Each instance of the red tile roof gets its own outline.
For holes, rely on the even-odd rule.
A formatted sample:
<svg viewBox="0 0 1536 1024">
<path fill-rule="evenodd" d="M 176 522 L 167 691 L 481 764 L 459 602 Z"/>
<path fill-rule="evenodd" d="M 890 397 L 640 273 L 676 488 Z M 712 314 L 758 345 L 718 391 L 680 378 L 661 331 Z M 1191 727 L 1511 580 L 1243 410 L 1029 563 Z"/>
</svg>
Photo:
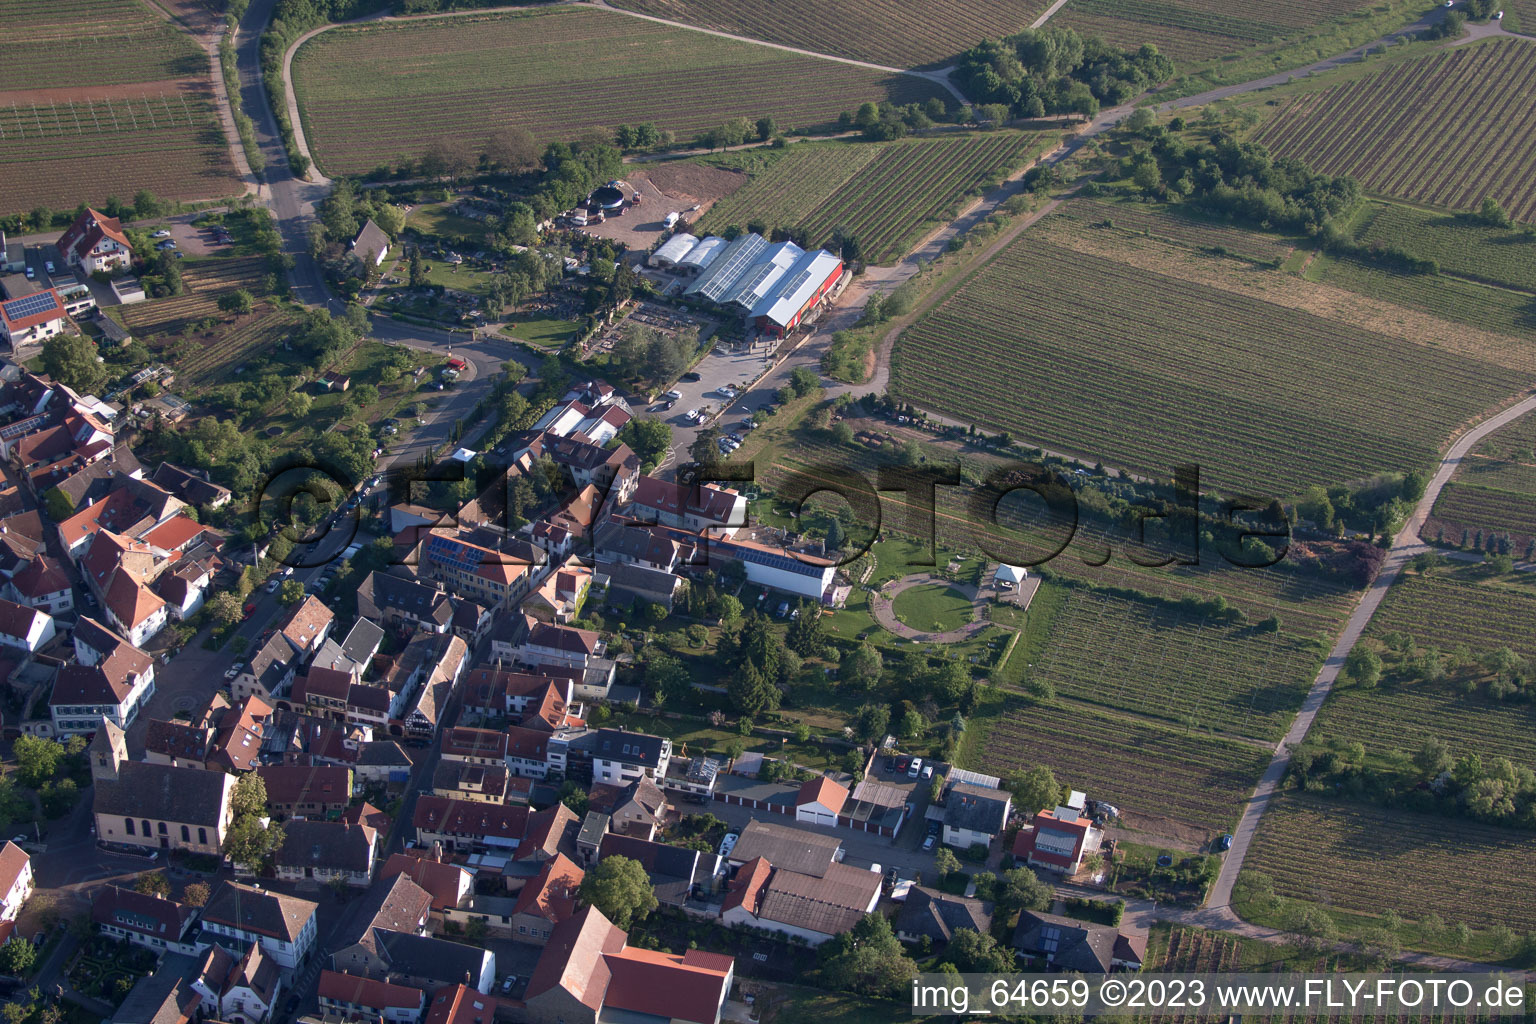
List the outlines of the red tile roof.
<svg viewBox="0 0 1536 1024">
<path fill-rule="evenodd" d="M 624 948 L 628 937 L 594 907 L 589 906 L 555 927 L 530 977 L 524 1001 L 532 1004 L 540 995 L 556 988 L 564 989 L 572 997 L 595 1012 L 601 1008 L 610 977 L 610 972 L 604 954 L 617 952 Z"/>
<path fill-rule="evenodd" d="M 5 841 L 3 847 L 0 847 L 0 895 L 8 893 L 15 884 L 30 860 L 30 856 L 13 842 Z"/>
<path fill-rule="evenodd" d="M 621 951 L 603 954 L 611 976 L 603 1001 L 604 1007 L 657 1016 L 661 1019 L 714 1024 L 726 995 L 734 961 L 728 956 L 693 950 L 681 955 L 626 946 Z"/>
<path fill-rule="evenodd" d="M 849 796 L 848 789 L 825 775 L 815 779 L 807 780 L 800 788 L 796 801 L 796 807 L 814 803 L 818 803 L 834 814 L 840 813 Z"/>
<path fill-rule="evenodd" d="M 438 990 L 433 997 L 426 1018 L 426 1024 L 491 1024 L 500 1000 L 483 994 L 463 983 Z"/>
<path fill-rule="evenodd" d="M 439 910 L 457 906 L 461 892 L 462 883 L 471 872 L 456 865 L 406 853 L 396 853 L 389 858 L 380 873 L 380 879 L 387 880 L 403 873 L 431 896 L 433 910 Z"/>
<path fill-rule="evenodd" d="M 290 805 L 304 803 L 345 806 L 350 800 L 350 769 L 332 765 L 263 765 L 256 769 L 265 786 L 269 805 Z"/>
<path fill-rule="evenodd" d="M 116 242 L 126 249 L 132 249 L 118 218 L 109 217 L 93 209 L 86 208 L 60 238 L 57 247 L 66 258 L 74 251 L 89 253 L 105 238 Z"/>
<path fill-rule="evenodd" d="M 184 514 L 179 514 L 167 520 L 143 535 L 143 541 L 155 547 L 167 551 L 176 551 L 185 548 L 188 544 L 206 531 L 207 527 Z"/>
<path fill-rule="evenodd" d="M 19 305 L 10 300 L 0 301 L 0 317 L 10 331 L 22 331 L 54 320 L 65 319 L 66 315 L 63 301 L 56 289 L 48 288 L 32 294 L 47 294 L 52 302 L 38 312 L 12 318 L 11 311 L 32 307 Z M 18 299 L 23 299 L 31 296 L 19 296 Z"/>
<path fill-rule="evenodd" d="M 425 1003 L 425 993 L 419 989 L 359 976 L 323 969 L 319 977 L 318 994 L 320 998 L 381 1011 L 394 1007 L 418 1009 Z"/>
<path fill-rule="evenodd" d="M 557 925 L 571 916 L 576 911 L 579 888 L 584 878 L 584 871 L 563 855 L 558 853 L 546 863 L 536 875 L 526 883 L 519 894 L 513 910 L 514 914 L 532 914 Z"/>
<path fill-rule="evenodd" d="M 736 907 L 744 907 L 749 913 L 756 914 L 760 904 L 761 896 L 773 871 L 771 864 L 764 857 L 756 857 L 742 865 L 723 900 L 721 914 Z"/>
<path fill-rule="evenodd" d="M 113 575 L 105 590 L 104 605 L 124 627 L 132 631 L 166 606 L 165 601 L 147 587 L 140 584 L 126 571 L 120 568 Z"/>
<path fill-rule="evenodd" d="M 413 823 L 417 830 L 453 835 L 523 839 L 528 823 L 529 812 L 527 806 L 505 806 L 425 795 L 418 797 Z"/>
</svg>

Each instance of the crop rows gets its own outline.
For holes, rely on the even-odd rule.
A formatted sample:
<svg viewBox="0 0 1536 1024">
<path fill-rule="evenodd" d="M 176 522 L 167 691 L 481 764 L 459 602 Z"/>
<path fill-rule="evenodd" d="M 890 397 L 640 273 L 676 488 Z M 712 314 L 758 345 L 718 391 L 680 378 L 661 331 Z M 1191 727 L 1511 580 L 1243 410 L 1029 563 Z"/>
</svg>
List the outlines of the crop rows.
<svg viewBox="0 0 1536 1024">
<path fill-rule="evenodd" d="M 1530 857 L 1530 833 L 1473 822 L 1288 794 L 1271 802 L 1244 865 L 1273 877 L 1277 894 L 1366 913 L 1381 913 L 1390 909 L 1415 920 L 1433 911 L 1449 923 L 1461 922 L 1480 928 L 1504 923 L 1522 934 L 1536 918 L 1536 858 Z"/>
<path fill-rule="evenodd" d="M 1529 657 L 1536 656 L 1536 635 L 1530 627 L 1536 620 L 1536 597 L 1506 588 L 1491 589 L 1478 584 L 1437 574 L 1426 576 L 1407 573 L 1394 584 L 1371 621 L 1370 633 L 1377 635 L 1396 630 L 1414 636 L 1421 647 L 1433 644 L 1445 651 L 1463 644 L 1476 654 L 1506 645 Z"/>
<path fill-rule="evenodd" d="M 1375 298 L 1384 299 L 1404 307 L 1419 309 L 1432 315 L 1492 332 L 1529 338 L 1536 337 L 1536 319 L 1531 315 L 1532 296 L 1440 275 L 1415 275 L 1399 273 L 1348 257 L 1328 260 L 1321 278 L 1326 283 Z"/>
<path fill-rule="evenodd" d="M 1431 738 L 1441 739 L 1460 755 L 1474 751 L 1486 760 L 1496 757 L 1509 757 L 1514 763 L 1536 768 L 1536 754 L 1530 742 L 1536 725 L 1536 713 L 1529 704 L 1492 701 L 1480 694 L 1462 694 L 1447 684 L 1405 683 L 1381 685 L 1373 691 L 1350 686 L 1334 690 L 1320 713 L 1313 731 L 1318 737 L 1336 737 L 1358 742 L 1375 755 L 1412 754 Z"/>
<path fill-rule="evenodd" d="M 1505 369 L 1301 312 L 1035 241 L 1025 235 L 898 339 L 893 361 L 893 390 L 901 399 L 1051 447 L 1063 447 L 1115 465 L 1166 473 L 1176 464 L 1200 464 L 1203 481 L 1218 487 L 1287 496 L 1313 483 L 1335 483 L 1428 464 L 1457 425 L 1527 383 L 1523 377 Z M 1407 377 L 1424 383 L 1409 396 L 1396 382 Z"/>
<path fill-rule="evenodd" d="M 32 109 L 0 109 L 0 215 L 24 212 L 40 205 L 55 208 L 71 208 L 82 201 L 99 204 L 112 195 L 129 200 L 141 188 L 167 199 L 207 199 L 232 194 L 240 188 L 225 139 L 206 100 L 167 98 L 164 104 L 158 101 L 112 101 L 110 108 L 118 118 L 115 124 L 109 119 L 105 102 L 64 104 Z M 150 112 L 158 112 L 153 128 L 148 120 Z"/>
<path fill-rule="evenodd" d="M 208 59 L 190 38 L 137 0 L 75 0 L 69 3 L 38 3 L 33 0 L 0 0 L 0 50 L 6 58 L 0 62 L 0 90 L 39 90 L 85 86 L 92 87 L 203 76 L 209 73 Z"/>
<path fill-rule="evenodd" d="M 1364 5 L 1368 0 L 1350 0 L 1343 4 L 1331 4 L 1323 0 L 1307 0 L 1297 3 L 1278 4 L 1249 0 L 1235 4 L 1211 0 L 1073 0 L 1051 20 L 1132 50 L 1148 41 L 1179 62 L 1199 61 L 1262 43 L 1308 28 Z"/>
<path fill-rule="evenodd" d="M 754 172 L 746 185 L 716 202 L 696 226 L 701 233 L 717 233 L 731 225 L 741 227 L 753 220 L 773 226 L 787 226 L 796 224 L 862 168 L 881 154 L 888 144 L 864 143 L 800 144 L 766 167 Z"/>
<path fill-rule="evenodd" d="M 1536 536 L 1536 500 L 1530 492 L 1522 493 L 1471 484 L 1463 480 L 1447 483 L 1437 500 L 1432 513 L 1434 519 L 1447 525 L 1447 541 L 1459 542 L 1459 531 L 1453 537 L 1451 527 L 1463 527 L 1471 531 L 1510 534 L 1513 546 L 1512 555 L 1521 556 L 1528 541 Z"/>
<path fill-rule="evenodd" d="M 1293 240 L 1271 233 L 1261 232 L 1202 218 L 1162 204 L 1148 204 L 1078 198 L 1069 203 L 1064 215 L 1086 222 L 1110 221 L 1115 229 L 1172 241 L 1195 249 L 1223 249 L 1248 259 L 1259 261 L 1282 261 L 1296 248 Z"/>
<path fill-rule="evenodd" d="M 205 261 L 191 265 L 183 272 L 185 291 L 179 296 L 117 307 L 122 321 L 136 337 L 147 342 L 155 337 L 180 333 L 185 328 L 209 317 L 222 318 L 227 315 L 217 309 L 217 299 L 221 294 L 239 288 L 254 289 L 264 277 L 266 263 L 260 256 Z"/>
<path fill-rule="evenodd" d="M 1422 258 L 1434 259 L 1443 271 L 1536 292 L 1536 240 L 1507 230 L 1483 226 L 1461 217 L 1389 203 L 1375 203 L 1368 223 L 1358 235 L 1360 241 L 1368 245 L 1400 248 Z"/>
<path fill-rule="evenodd" d="M 1316 657 L 1303 646 L 1276 633 L 1258 633 L 1250 626 L 1219 624 L 1168 605 L 1155 605 L 1074 590 L 1056 616 L 1044 661 L 1031 668 L 1031 677 L 1048 681 L 1058 693 L 1112 709 L 1130 711 L 1178 725 L 1187 721 L 1209 729 L 1259 739 L 1278 740 L 1298 709 L 1316 668 Z"/>
<path fill-rule="evenodd" d="M 1488 195 L 1498 199 L 1515 219 L 1536 219 L 1536 151 L 1528 145 L 1536 126 L 1533 82 L 1536 78 L 1536 46 L 1526 42 L 1500 40 L 1390 66 L 1379 73 L 1288 102 L 1259 132 L 1256 139 L 1282 155 L 1301 157 L 1317 171 L 1353 175 L 1369 190 L 1456 209 L 1474 208 Z"/>
<path fill-rule="evenodd" d="M 866 260 L 878 264 L 901 257 L 923 226 L 940 219 L 971 190 L 1022 163 L 1039 137 L 1011 132 L 976 136 L 964 140 L 944 139 L 914 141 L 889 147 L 822 203 L 800 225 L 812 245 L 825 242 L 840 225 L 861 241 Z"/>
<path fill-rule="evenodd" d="M 945 62 L 985 37 L 1000 38 L 1025 29 L 1047 5 L 1046 0 L 840 0 L 834 3 L 813 0 L 641 0 L 616 0 L 615 6 L 753 38 L 896 67 L 912 67 Z"/>
<path fill-rule="evenodd" d="M 232 365 L 236 365 L 259 350 L 272 350 L 291 332 L 297 318 L 292 312 L 268 309 L 242 318 L 233 326 L 217 331 L 212 338 L 205 340 L 200 351 L 176 361 L 178 378 L 189 388 L 215 383 Z"/>
<path fill-rule="evenodd" d="M 997 719 L 988 724 L 979 764 L 970 766 L 1000 776 L 1040 764 L 1051 767 L 1059 781 L 1134 813 L 1163 816 L 1214 830 L 1227 829 L 1236 819 L 1270 756 L 1266 750 L 1197 733 L 1186 735 L 1132 718 L 1101 715 L 1086 707 L 1009 701 Z"/>
<path fill-rule="evenodd" d="M 824 125 L 866 100 L 921 101 L 943 93 L 934 83 L 913 76 L 888 74 L 633 19 L 617 13 L 567 7 L 527 14 L 340 29 L 325 33 L 301 48 L 294 60 L 295 85 L 309 141 L 323 168 L 331 173 L 357 172 L 420 155 L 436 144 L 466 147 L 473 153 L 499 128 L 524 127 L 538 139 L 575 138 L 593 129 L 648 122 L 685 137 L 735 117 L 771 117 L 784 126 Z"/>
</svg>

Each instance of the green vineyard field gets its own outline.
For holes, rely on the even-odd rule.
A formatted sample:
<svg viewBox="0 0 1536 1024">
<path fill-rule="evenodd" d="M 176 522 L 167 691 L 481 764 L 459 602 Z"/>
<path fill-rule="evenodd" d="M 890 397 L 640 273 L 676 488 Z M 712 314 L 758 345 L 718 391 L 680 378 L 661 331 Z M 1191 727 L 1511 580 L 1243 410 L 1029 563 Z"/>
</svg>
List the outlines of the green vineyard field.
<svg viewBox="0 0 1536 1024">
<path fill-rule="evenodd" d="M 1536 43 L 1520 40 L 1493 40 L 1390 66 L 1376 74 L 1286 101 L 1254 137 L 1280 155 L 1300 157 L 1318 172 L 1352 175 L 1371 191 L 1453 209 L 1474 209 L 1488 196 L 1497 199 L 1514 219 L 1530 222 L 1536 218 L 1536 150 L 1528 145 L 1536 126 Z"/>
<path fill-rule="evenodd" d="M 829 124 L 864 101 L 918 102 L 947 92 L 926 79 L 871 70 L 667 26 L 597 9 L 565 7 L 512 15 L 480 16 L 341 28 L 324 33 L 299 48 L 294 58 L 295 87 L 309 144 L 326 173 L 359 173 L 420 156 L 438 143 L 477 150 L 498 128 L 527 128 L 537 139 L 576 138 L 588 131 L 649 122 L 684 137 L 736 117 L 773 117 L 780 125 L 804 127 Z"/>
</svg>

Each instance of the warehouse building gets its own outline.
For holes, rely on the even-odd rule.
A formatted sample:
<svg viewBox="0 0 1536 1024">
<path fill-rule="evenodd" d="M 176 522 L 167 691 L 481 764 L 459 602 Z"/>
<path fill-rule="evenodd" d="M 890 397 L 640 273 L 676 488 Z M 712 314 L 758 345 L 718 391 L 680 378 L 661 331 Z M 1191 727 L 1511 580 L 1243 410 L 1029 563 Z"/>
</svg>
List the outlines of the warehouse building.
<svg viewBox="0 0 1536 1024">
<path fill-rule="evenodd" d="M 696 281 L 686 289 L 683 295 L 734 309 L 750 320 L 756 329 L 772 336 L 783 336 L 810 318 L 843 277 L 843 261 L 825 250 L 807 251 L 790 241 L 771 243 L 753 232 L 713 247 L 704 257 L 706 262 Z M 670 252 L 666 258 L 684 261 L 691 259 L 695 250 L 714 241 L 707 239 L 680 256 Z"/>
</svg>

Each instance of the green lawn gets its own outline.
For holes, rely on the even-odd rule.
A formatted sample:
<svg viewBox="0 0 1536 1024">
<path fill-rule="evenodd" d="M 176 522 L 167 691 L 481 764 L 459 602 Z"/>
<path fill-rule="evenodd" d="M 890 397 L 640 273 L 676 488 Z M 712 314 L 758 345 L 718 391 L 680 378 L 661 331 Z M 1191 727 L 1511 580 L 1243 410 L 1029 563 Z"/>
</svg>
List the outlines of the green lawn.
<svg viewBox="0 0 1536 1024">
<path fill-rule="evenodd" d="M 455 203 L 445 202 L 421 205 L 412 210 L 407 219 L 406 226 L 423 234 L 436 236 L 446 239 L 465 238 L 474 240 L 477 245 L 483 243 L 488 228 L 484 222 L 476 221 L 452 211 Z"/>
<path fill-rule="evenodd" d="M 502 333 L 534 346 L 552 349 L 558 349 L 571 339 L 581 327 L 578 323 L 562 319 L 515 314 L 509 318 L 509 323 L 502 328 Z"/>
<path fill-rule="evenodd" d="M 903 623 L 915 629 L 936 632 L 944 632 L 961 628 L 972 620 L 972 603 L 958 591 L 947 585 L 935 584 L 913 587 L 898 594 L 892 603 L 895 615 Z"/>
</svg>

